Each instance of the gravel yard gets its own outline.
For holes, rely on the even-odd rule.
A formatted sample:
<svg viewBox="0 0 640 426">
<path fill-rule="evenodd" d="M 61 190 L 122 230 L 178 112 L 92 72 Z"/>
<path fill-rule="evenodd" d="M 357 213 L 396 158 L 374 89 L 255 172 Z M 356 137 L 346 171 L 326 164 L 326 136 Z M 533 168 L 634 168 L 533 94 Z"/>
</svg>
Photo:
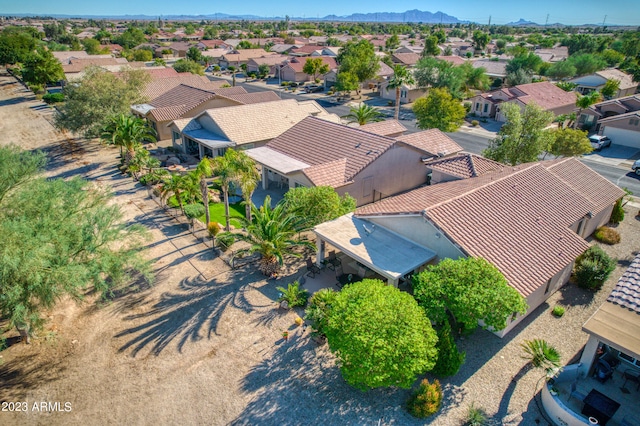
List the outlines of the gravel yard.
<svg viewBox="0 0 640 426">
<path fill-rule="evenodd" d="M 52 158 L 47 174 L 56 177 L 80 175 L 112 187 L 128 221 L 141 222 L 152 229 L 147 254 L 154 262 L 157 278 L 155 285 L 130 291 L 102 307 L 63 300 L 49 315 L 49 322 L 32 345 L 15 344 L 0 354 L 0 401 L 28 401 L 29 412 L 0 413 L 0 424 L 84 425 L 89 424 L 173 424 L 304 425 L 323 424 L 416 425 L 426 423 L 410 417 L 402 406 L 411 391 L 388 389 L 360 392 L 345 384 L 326 345 L 319 346 L 294 325 L 295 313 L 277 310 L 277 287 L 291 280 L 265 281 L 250 265 L 233 271 L 189 235 L 184 226 L 167 217 L 148 197 L 146 190 L 120 174 L 115 167 L 117 149 L 105 148 L 94 142 L 72 141 L 51 127 L 41 104 L 25 93 L 12 77 L 0 73 L 0 144 L 16 143 L 27 149 L 44 148 Z M 618 267 L 603 289 L 594 295 L 569 284 L 555 294 L 504 339 L 482 330 L 458 343 L 467 352 L 466 363 L 455 377 L 442 381 L 445 399 L 442 410 L 428 422 L 435 425 L 459 425 L 471 401 L 486 410 L 496 424 L 547 424 L 532 396 L 539 391 L 542 372 L 523 370 L 520 345 L 524 339 L 544 338 L 560 349 L 564 363 L 577 358 L 588 337 L 580 328 L 604 300 L 637 251 L 640 232 L 640 221 L 634 217 L 638 207 L 629 208 L 626 220 L 618 227 L 623 242 L 604 249 L 619 259 Z M 33 402 L 71 402 L 70 412 L 41 413 L 31 410 Z M 558 303 L 568 308 L 562 319 L 551 316 L 551 309 Z M 282 341 L 282 331 L 289 330 L 289 342 Z M 6 336 L 17 335 L 12 329 Z"/>
</svg>

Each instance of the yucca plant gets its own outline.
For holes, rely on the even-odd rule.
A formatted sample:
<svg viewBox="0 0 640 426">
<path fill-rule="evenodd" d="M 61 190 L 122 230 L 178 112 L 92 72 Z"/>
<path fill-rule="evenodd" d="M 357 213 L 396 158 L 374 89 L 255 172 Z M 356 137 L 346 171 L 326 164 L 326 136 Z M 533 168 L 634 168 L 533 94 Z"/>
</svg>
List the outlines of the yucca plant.
<svg viewBox="0 0 640 426">
<path fill-rule="evenodd" d="M 547 374 L 551 373 L 561 365 L 561 356 L 557 349 L 551 345 L 546 341 L 542 339 L 535 339 L 531 340 L 526 340 L 520 344 L 524 352 L 523 358 L 528 360 L 534 368 L 540 368 L 545 370 Z"/>
</svg>

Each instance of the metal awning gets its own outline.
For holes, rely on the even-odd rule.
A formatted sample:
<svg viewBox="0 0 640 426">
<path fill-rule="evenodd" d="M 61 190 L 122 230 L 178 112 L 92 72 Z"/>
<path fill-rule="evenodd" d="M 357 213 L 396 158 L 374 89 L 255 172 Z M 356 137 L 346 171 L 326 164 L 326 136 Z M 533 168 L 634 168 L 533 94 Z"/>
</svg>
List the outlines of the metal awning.
<svg viewBox="0 0 640 426">
<path fill-rule="evenodd" d="M 285 175 L 292 172 L 302 170 L 311 166 L 307 164 L 267 147 L 257 147 L 245 151 L 247 155 L 254 159 L 255 161 L 272 170 L 280 174 Z"/>
<path fill-rule="evenodd" d="M 352 258 L 390 280 L 397 280 L 427 263 L 436 257 L 436 253 L 382 227 L 365 220 L 354 217 L 351 212 L 334 220 L 317 225 L 313 230 L 318 237 L 336 247 Z"/>
<path fill-rule="evenodd" d="M 193 130 L 183 131 L 183 134 L 189 138 L 211 149 L 230 147 L 235 146 L 235 144 L 227 139 L 209 131 L 205 129 L 195 129 Z"/>
<path fill-rule="evenodd" d="M 582 330 L 594 336 L 599 340 L 637 359 L 640 359 L 640 313 L 608 301 L 603 304 L 583 326 Z"/>
</svg>

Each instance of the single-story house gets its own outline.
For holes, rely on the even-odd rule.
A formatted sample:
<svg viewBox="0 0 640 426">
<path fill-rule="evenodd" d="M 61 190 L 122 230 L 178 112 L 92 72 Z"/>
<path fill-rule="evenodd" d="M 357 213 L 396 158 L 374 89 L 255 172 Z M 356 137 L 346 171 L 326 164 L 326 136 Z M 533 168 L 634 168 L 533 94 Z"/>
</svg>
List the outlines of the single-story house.
<svg viewBox="0 0 640 426">
<path fill-rule="evenodd" d="M 229 50 L 224 48 L 212 48 L 207 50 L 203 50 L 201 53 L 205 60 L 209 64 L 218 64 L 220 60 L 223 56 L 229 52 Z"/>
<path fill-rule="evenodd" d="M 479 59 L 471 62 L 474 68 L 484 68 L 486 75 L 492 78 L 499 78 L 503 79 L 507 76 L 506 67 L 508 61 L 502 60 L 497 61 L 486 59 Z"/>
<path fill-rule="evenodd" d="M 193 46 L 191 43 L 183 41 L 177 41 L 179 42 L 174 42 L 164 49 L 168 49 L 172 51 L 172 54 L 169 56 L 181 58 L 185 58 L 189 48 Z"/>
<path fill-rule="evenodd" d="M 459 56 L 449 55 L 451 56 L 439 55 L 441 56 L 436 56 L 435 58 L 440 60 L 449 62 L 457 66 L 462 65 L 467 62 L 467 60 L 462 58 Z"/>
<path fill-rule="evenodd" d="M 172 142 L 174 147 L 185 153 L 203 158 L 223 155 L 227 147 L 246 149 L 262 146 L 308 116 L 313 116 L 335 122 L 340 122 L 340 117 L 334 114 L 330 114 L 314 101 L 300 101 L 289 99 L 210 109 L 202 112 L 194 117 L 175 120 L 169 124 L 172 134 Z"/>
<path fill-rule="evenodd" d="M 420 59 L 420 55 L 416 53 L 394 53 L 391 57 L 394 64 L 398 64 L 406 66 L 411 67 L 415 66 Z"/>
<path fill-rule="evenodd" d="M 264 57 L 274 55 L 278 55 L 275 53 L 267 52 L 263 49 L 237 49 L 225 54 L 220 58 L 219 63 L 221 68 L 225 69 L 231 66 L 238 68 L 243 64 L 247 64 L 250 59 Z"/>
<path fill-rule="evenodd" d="M 302 46 L 296 46 L 289 51 L 289 55 L 297 57 L 305 57 L 310 56 L 316 52 L 316 56 L 321 55 L 323 50 L 323 47 L 315 45 L 304 45 Z"/>
<path fill-rule="evenodd" d="M 425 186 L 356 208 L 355 214 L 319 225 L 315 228 L 318 249 L 317 262 L 322 262 L 324 255 L 324 244 L 328 243 L 383 276 L 393 285 L 410 280 L 410 275 L 445 258 L 482 257 L 497 267 L 506 278 L 508 283 L 526 299 L 529 309 L 524 316 L 514 316 L 508 319 L 508 326 L 497 334 L 501 337 L 508 333 L 527 315 L 532 312 L 569 279 L 575 259 L 590 246 L 585 239 L 598 227 L 608 222 L 615 202 L 625 194 L 622 190 L 574 158 L 564 158 L 505 167 L 478 176 Z M 417 252 L 413 264 L 389 270 L 384 252 L 405 250 Z M 391 251 L 371 236 L 383 230 L 386 238 L 393 239 Z"/>
<path fill-rule="evenodd" d="M 269 75 L 273 76 L 277 76 L 279 72 L 281 66 L 287 59 L 287 57 L 283 55 L 270 55 L 270 56 L 255 58 L 251 58 L 247 63 L 247 72 L 258 72 L 260 65 L 267 65 L 269 68 Z"/>
<path fill-rule="evenodd" d="M 565 60 L 569 57 L 568 46 L 559 46 L 552 48 L 543 48 L 537 49 L 533 52 L 545 62 L 553 63 L 558 62 Z"/>
<path fill-rule="evenodd" d="M 550 82 L 540 82 L 520 85 L 509 88 L 505 88 L 477 95 L 470 99 L 472 106 L 471 112 L 482 117 L 490 117 L 503 122 L 507 120 L 500 111 L 500 105 L 504 102 L 514 103 L 518 105 L 523 109 L 527 104 L 534 103 L 547 111 L 549 111 L 556 115 L 569 114 L 575 110 L 576 94 L 572 92 L 566 92 Z"/>
<path fill-rule="evenodd" d="M 451 151 L 455 154 L 445 158 L 446 152 L 439 153 L 432 159 L 426 159 L 424 163 L 427 168 L 429 175 L 428 184 L 433 185 L 440 183 L 476 177 L 502 170 L 505 165 L 471 153 L 463 153 L 461 147 L 455 151 Z"/>
<path fill-rule="evenodd" d="M 337 64 L 334 57 L 324 56 L 318 56 L 320 57 L 308 58 L 303 57 L 299 58 L 293 58 L 285 63 L 280 68 L 280 77 L 282 81 L 303 82 L 309 81 L 314 77 L 303 72 L 303 69 L 308 59 L 315 59 L 320 58 L 324 64 L 328 65 L 330 70 L 336 68 Z M 322 78 L 324 75 L 318 75 L 318 78 Z"/>
<path fill-rule="evenodd" d="M 618 91 L 612 98 L 618 98 L 635 94 L 638 88 L 638 83 L 633 81 L 632 76 L 617 69 L 605 69 L 607 70 L 598 71 L 590 75 L 582 76 L 569 80 L 569 81 L 578 85 L 575 89 L 578 92 L 584 95 L 594 91 L 598 91 L 602 89 L 608 80 L 616 80 L 620 82 Z"/>
<path fill-rule="evenodd" d="M 174 75 L 165 68 L 155 72 L 148 70 L 153 79 L 146 85 L 142 91 L 142 95 L 146 100 L 151 101 L 182 84 L 193 87 L 209 89 L 219 88 L 227 82 L 221 81 L 212 82 L 205 76 L 201 76 L 189 73 L 177 73 Z"/>
<path fill-rule="evenodd" d="M 437 158 L 448 157 L 458 153 L 463 150 L 461 146 L 457 144 L 454 140 L 438 129 L 429 129 L 418 132 L 397 136 L 396 139 L 412 146 L 420 150 L 425 154 L 421 159 L 424 163 Z"/>
<path fill-rule="evenodd" d="M 262 168 L 262 185 L 266 188 L 273 182 L 285 184 L 290 188 L 301 186 L 331 186 L 341 195 L 348 193 L 356 199 L 357 205 L 363 205 L 414 188 L 427 182 L 427 174 L 422 161 L 429 154 L 420 143 L 415 143 L 411 140 L 404 141 L 366 131 L 361 127 L 351 127 L 308 116 L 263 146 L 248 150 L 247 154 L 253 158 Z M 435 138 L 449 138 L 436 129 L 432 134 Z"/>
<path fill-rule="evenodd" d="M 394 138 L 400 137 L 408 129 L 397 120 L 393 119 L 388 120 L 384 120 L 377 122 L 368 123 L 363 125 L 357 126 L 356 127 L 361 130 L 383 136 Z"/>
<path fill-rule="evenodd" d="M 199 48 L 201 50 L 214 49 L 218 49 L 220 48 L 228 50 L 232 47 L 228 44 L 224 42 L 226 41 L 219 39 L 216 39 L 212 40 L 200 40 L 195 46 Z"/>
<path fill-rule="evenodd" d="M 270 47 L 269 51 L 275 53 L 286 55 L 294 48 L 303 45 L 287 44 L 283 44 L 285 43 L 281 44 L 274 44 L 274 45 Z"/>
<path fill-rule="evenodd" d="M 578 117 L 578 126 L 583 129 L 594 129 L 597 133 L 600 127 L 599 120 L 635 111 L 640 111 L 640 95 L 632 95 L 630 96 L 613 99 L 600 102 L 591 106 L 587 109 L 582 110 L 580 117 Z"/>
<path fill-rule="evenodd" d="M 608 136 L 614 144 L 640 149 L 640 111 L 634 111 L 606 118 L 599 119 L 599 134 Z"/>
<path fill-rule="evenodd" d="M 409 85 L 405 84 L 400 88 L 400 103 L 411 103 L 427 93 L 427 90 L 418 87 L 414 84 Z M 388 81 L 385 81 L 379 84 L 381 98 L 396 102 L 395 101 L 396 97 L 396 88 L 388 89 Z"/>
</svg>

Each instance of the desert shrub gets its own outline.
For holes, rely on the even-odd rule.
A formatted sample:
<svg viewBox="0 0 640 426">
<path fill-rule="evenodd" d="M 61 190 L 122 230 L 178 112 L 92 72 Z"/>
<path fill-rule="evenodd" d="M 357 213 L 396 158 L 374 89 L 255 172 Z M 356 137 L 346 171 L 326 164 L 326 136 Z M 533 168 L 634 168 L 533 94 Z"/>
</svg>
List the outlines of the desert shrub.
<svg viewBox="0 0 640 426">
<path fill-rule="evenodd" d="M 561 306 L 557 305 L 559 306 L 555 306 L 552 312 L 553 315 L 557 317 L 561 317 L 563 316 L 565 312 L 565 308 Z"/>
<path fill-rule="evenodd" d="M 308 291 L 305 289 L 300 289 L 298 280 L 293 283 L 290 283 L 287 288 L 281 287 L 276 287 L 282 294 L 278 300 L 281 301 L 287 301 L 290 308 L 301 306 L 301 307 L 307 304 L 308 295 Z"/>
<path fill-rule="evenodd" d="M 454 340 L 449 322 L 445 320 L 442 326 L 438 332 L 438 341 L 437 345 L 438 351 L 438 357 L 435 365 L 432 371 L 435 374 L 442 377 L 452 376 L 456 374 L 465 360 L 465 352 L 459 352 Z"/>
<path fill-rule="evenodd" d="M 615 230 L 609 227 L 604 226 L 597 229 L 594 234 L 594 237 L 596 240 L 605 244 L 612 245 L 619 243 L 621 241 L 621 237 L 619 233 Z"/>
<path fill-rule="evenodd" d="M 289 86 L 289 82 L 287 81 L 282 81 L 280 85 L 284 87 Z"/>
<path fill-rule="evenodd" d="M 473 127 L 477 127 L 479 125 L 479 121 L 477 120 L 472 120 L 472 122 L 471 123 Z"/>
<path fill-rule="evenodd" d="M 427 379 L 423 379 L 418 389 L 409 399 L 407 403 L 407 408 L 410 414 L 418 418 L 425 418 L 434 414 L 440 409 L 443 397 L 441 385 L 437 379 L 431 385 Z"/>
<path fill-rule="evenodd" d="M 464 424 L 466 426 L 484 426 L 487 422 L 487 418 L 486 414 L 483 409 L 479 408 L 472 402 L 469 406 L 465 419 Z"/>
<path fill-rule="evenodd" d="M 330 288 L 326 288 L 318 291 L 310 298 L 308 308 L 307 306 L 305 319 L 311 324 L 312 329 L 321 335 L 325 335 L 324 328 L 327 325 L 328 317 L 331 306 L 335 302 L 336 292 Z"/>
<path fill-rule="evenodd" d="M 44 95 L 43 96 L 42 100 L 48 104 L 59 103 L 64 101 L 64 94 L 62 93 L 48 93 Z"/>
<path fill-rule="evenodd" d="M 622 199 L 618 199 L 614 205 L 611 215 L 610 219 L 610 223 L 617 224 L 623 221 L 624 219 L 625 214 L 624 210 L 622 206 L 623 199 L 621 198 Z"/>
<path fill-rule="evenodd" d="M 208 230 L 210 236 L 214 237 L 215 236 L 220 232 L 222 228 L 220 224 L 216 222 L 209 222 L 207 226 L 207 230 Z"/>
<path fill-rule="evenodd" d="M 581 287 L 596 291 L 600 289 L 611 273 L 615 268 L 616 261 L 610 257 L 598 246 L 592 246 L 576 259 L 574 270 L 574 277 L 577 284 Z"/>
<path fill-rule="evenodd" d="M 222 251 L 226 251 L 235 241 L 235 237 L 232 233 L 226 232 L 222 233 L 221 233 L 216 236 L 216 244 Z"/>
<path fill-rule="evenodd" d="M 205 214 L 205 209 L 203 205 L 201 204 L 189 204 L 185 206 L 184 207 L 184 212 L 187 217 L 191 220 L 193 220 Z"/>
</svg>

